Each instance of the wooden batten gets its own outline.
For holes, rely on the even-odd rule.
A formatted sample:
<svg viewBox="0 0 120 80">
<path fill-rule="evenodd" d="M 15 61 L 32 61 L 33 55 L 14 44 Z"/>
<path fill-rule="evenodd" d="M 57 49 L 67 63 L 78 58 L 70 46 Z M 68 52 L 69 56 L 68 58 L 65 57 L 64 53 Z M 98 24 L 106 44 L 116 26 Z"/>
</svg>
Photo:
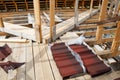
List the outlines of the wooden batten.
<svg viewBox="0 0 120 80">
<path fill-rule="evenodd" d="M 0 18 L 0 28 L 3 28 L 4 26 L 2 18 Z"/>
<path fill-rule="evenodd" d="M 111 49 L 112 53 L 112 57 L 113 56 L 119 55 L 116 53 L 118 53 L 118 49 L 120 44 L 120 36 L 119 38 L 120 32 L 120 20 L 117 25 L 117 27 L 115 37 L 112 44 Z"/>
<path fill-rule="evenodd" d="M 108 0 L 103 0 L 101 8 L 99 17 L 99 21 L 103 20 L 104 18 L 105 20 L 106 12 L 107 8 Z M 97 26 L 96 39 L 98 44 L 101 43 L 102 39 L 102 37 L 103 25 L 99 25 L 101 26 Z"/>
<path fill-rule="evenodd" d="M 33 0 L 34 5 L 34 9 L 35 23 L 35 30 L 36 38 L 37 42 L 42 42 L 42 35 L 41 22 L 40 9 L 40 0 Z"/>
<path fill-rule="evenodd" d="M 0 43 L 28 43 L 29 41 L 30 40 L 24 39 L 0 39 Z"/>
<path fill-rule="evenodd" d="M 55 17 L 54 19 L 55 15 L 55 0 L 50 0 L 50 37 L 53 42 L 54 38 L 52 37 L 55 37 L 56 32 L 55 21 Z"/>
</svg>

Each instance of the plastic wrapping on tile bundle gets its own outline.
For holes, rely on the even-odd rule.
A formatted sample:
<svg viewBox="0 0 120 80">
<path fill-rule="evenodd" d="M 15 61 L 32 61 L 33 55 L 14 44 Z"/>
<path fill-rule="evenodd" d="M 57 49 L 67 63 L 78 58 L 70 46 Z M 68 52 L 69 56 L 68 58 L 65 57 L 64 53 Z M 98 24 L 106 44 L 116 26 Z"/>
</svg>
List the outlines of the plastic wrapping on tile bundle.
<svg viewBox="0 0 120 80">
<path fill-rule="evenodd" d="M 86 70 L 84 66 L 83 62 L 80 57 L 79 54 L 78 54 L 71 49 L 67 43 L 65 43 L 65 44 L 71 52 L 71 53 L 80 64 L 81 68 L 82 67 L 84 72 L 86 72 Z"/>
<path fill-rule="evenodd" d="M 80 45 L 84 42 L 85 38 L 83 33 L 81 36 L 76 39 L 73 40 L 68 42 L 67 44 L 69 45 L 76 44 L 80 44 Z"/>
</svg>

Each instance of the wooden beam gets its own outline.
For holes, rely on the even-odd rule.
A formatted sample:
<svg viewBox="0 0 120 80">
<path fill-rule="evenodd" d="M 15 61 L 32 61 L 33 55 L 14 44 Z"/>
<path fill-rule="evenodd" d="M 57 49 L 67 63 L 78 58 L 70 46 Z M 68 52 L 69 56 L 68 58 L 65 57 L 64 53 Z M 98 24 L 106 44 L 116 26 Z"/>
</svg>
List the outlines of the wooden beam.
<svg viewBox="0 0 120 80">
<path fill-rule="evenodd" d="M 111 49 L 112 53 L 112 56 L 116 56 L 118 52 L 119 44 L 120 46 L 120 39 L 119 34 L 120 36 L 120 20 L 117 25 L 117 27 L 114 40 L 113 41 Z"/>
<path fill-rule="evenodd" d="M 3 28 L 4 26 L 2 18 L 0 18 L 0 28 Z"/>
<path fill-rule="evenodd" d="M 100 11 L 99 20 L 100 21 L 104 19 L 105 19 L 107 8 L 108 0 L 103 0 L 102 2 L 102 6 Z M 101 25 L 99 26 L 97 26 L 96 39 L 98 44 L 101 43 L 102 37 L 103 26 Z"/>
<path fill-rule="evenodd" d="M 0 43 L 28 43 L 29 41 L 30 40 L 24 39 L 0 39 Z"/>
<path fill-rule="evenodd" d="M 25 11 L 21 12 L 10 12 L 0 13 L 0 15 L 2 18 L 9 17 L 17 15 L 22 15 L 20 14 L 24 15 L 27 15 L 29 13 L 33 13 L 33 11 Z"/>
<path fill-rule="evenodd" d="M 80 25 L 79 27 L 76 28 L 79 29 L 86 29 L 93 28 L 97 28 L 97 25 L 95 24 L 88 24 L 84 25 Z M 109 27 L 116 26 L 116 23 L 114 22 L 110 22 L 112 23 L 107 23 L 102 26 L 106 27 Z"/>
<path fill-rule="evenodd" d="M 83 34 L 86 36 L 95 36 L 96 32 L 97 31 L 88 31 Z M 110 30 L 105 30 L 104 29 L 103 34 L 108 34 L 113 33 L 117 30 L 115 29 L 108 29 Z M 80 32 L 74 32 L 79 35 L 82 33 Z"/>
<path fill-rule="evenodd" d="M 56 30 L 55 27 L 56 29 L 55 24 L 55 17 L 54 19 L 55 15 L 55 0 L 50 0 L 50 36 L 51 40 L 55 40 L 52 38 L 55 37 L 56 31 Z"/>
<path fill-rule="evenodd" d="M 83 5 L 85 4 L 84 0 L 82 0 L 82 10 L 85 6 Z"/>
<path fill-rule="evenodd" d="M 8 35 L 8 34 L 4 32 L 0 32 L 0 36 L 4 36 Z"/>
<path fill-rule="evenodd" d="M 42 42 L 42 35 L 41 22 L 40 9 L 40 1 L 38 0 L 33 0 L 34 5 L 34 9 L 35 23 L 35 30 L 36 38 L 37 42 Z"/>
<path fill-rule="evenodd" d="M 79 0 L 75 0 L 75 6 L 74 4 L 75 10 L 74 14 L 75 13 L 74 17 L 75 16 L 74 20 L 75 18 L 75 26 L 79 26 L 78 21 L 78 6 Z"/>
</svg>

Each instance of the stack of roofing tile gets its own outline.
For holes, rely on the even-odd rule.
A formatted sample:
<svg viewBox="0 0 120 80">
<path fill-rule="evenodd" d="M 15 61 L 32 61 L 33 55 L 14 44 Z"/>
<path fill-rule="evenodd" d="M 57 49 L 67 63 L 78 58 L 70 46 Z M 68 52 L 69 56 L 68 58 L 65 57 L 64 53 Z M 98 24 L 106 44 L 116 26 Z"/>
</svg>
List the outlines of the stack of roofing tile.
<svg viewBox="0 0 120 80">
<path fill-rule="evenodd" d="M 70 45 L 70 48 L 77 53 L 78 53 L 82 60 L 84 65 L 86 68 L 86 70 L 92 77 L 105 73 L 112 70 L 110 69 L 112 68 L 108 67 L 105 63 L 104 65 L 104 62 L 97 57 L 97 55 L 96 55 L 90 50 L 85 46 L 83 45 L 73 44 L 75 45 Z"/>
<path fill-rule="evenodd" d="M 79 63 L 71 53 L 71 52 L 65 44 L 66 43 L 58 43 L 54 44 L 52 47 L 51 45 L 51 50 L 53 54 L 53 57 L 60 72 L 63 78 L 71 76 L 76 74 L 83 73 L 83 70 Z"/>
<path fill-rule="evenodd" d="M 7 56 L 11 54 L 12 52 L 11 48 L 6 44 L 4 46 L 0 47 L 0 60 L 4 60 Z"/>
<path fill-rule="evenodd" d="M 2 67 L 7 74 L 9 70 L 12 69 L 14 70 L 15 69 L 23 65 L 24 63 L 25 62 L 21 63 L 20 63 L 8 61 L 6 62 L 2 62 L 0 63 L 0 67 Z M 12 49 L 6 44 L 4 46 L 0 47 L 0 61 L 4 60 L 4 59 L 10 55 L 12 53 Z"/>
</svg>

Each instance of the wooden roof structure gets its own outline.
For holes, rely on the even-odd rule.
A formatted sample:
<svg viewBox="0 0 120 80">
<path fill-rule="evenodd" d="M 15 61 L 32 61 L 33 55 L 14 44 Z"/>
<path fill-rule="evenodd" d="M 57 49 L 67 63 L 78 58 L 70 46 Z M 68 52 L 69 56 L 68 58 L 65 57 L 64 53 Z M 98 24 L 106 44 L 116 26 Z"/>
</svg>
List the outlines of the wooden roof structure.
<svg viewBox="0 0 120 80">
<path fill-rule="evenodd" d="M 115 57 L 120 55 L 120 36 L 119 38 L 120 30 L 120 23 L 119 19 L 120 5 L 120 1 L 118 0 L 0 0 L 0 37 L 4 36 L 2 37 L 5 39 L 0 39 L 0 43 L 2 46 L 5 42 L 6 43 L 12 48 L 14 54 L 11 55 L 4 60 L 5 61 L 12 60 L 10 61 L 26 62 L 26 64 L 17 70 L 17 73 L 13 80 L 62 80 L 62 78 L 57 68 L 50 52 L 48 44 L 52 42 L 54 43 L 62 42 L 66 42 L 78 37 L 82 32 L 82 31 L 86 32 L 84 34 L 86 38 L 85 41 L 87 43 L 93 48 L 97 55 L 102 57 L 109 58 Z M 112 71 L 114 72 L 106 74 L 99 77 L 91 78 L 91 76 L 86 74 L 81 76 L 79 75 L 76 77 L 72 78 L 72 80 L 99 80 L 103 78 L 105 78 L 102 80 L 112 80 L 119 77 L 119 71 Z M 12 21 L 10 22 L 11 17 L 17 23 L 21 23 L 19 21 L 18 15 L 28 15 L 26 14 L 31 13 L 31 15 L 34 15 L 34 22 L 31 24 L 20 24 L 20 25 L 12 23 Z M 65 15 L 61 14 L 64 16 L 71 15 L 67 18 L 59 23 L 55 22 L 55 18 L 56 14 L 64 11 Z M 4 73 L 4 71 L 0 69 L 1 77 L 2 75 L 1 79 L 6 80 L 11 80 L 10 75 L 11 74 L 8 74 Z M 45 18 L 44 12 L 48 13 L 49 21 L 47 18 L 46 24 L 50 26 L 46 28 L 42 20 L 43 20 L 43 14 Z M 101 51 L 100 51 L 93 46 L 96 45 L 101 46 Z M 15 36 L 17 36 L 17 40 L 16 37 L 14 39 L 14 35 Z M 20 19 L 24 19 L 26 17 L 24 17 Z M 17 21 L 18 18 L 18 22 Z"/>
</svg>

